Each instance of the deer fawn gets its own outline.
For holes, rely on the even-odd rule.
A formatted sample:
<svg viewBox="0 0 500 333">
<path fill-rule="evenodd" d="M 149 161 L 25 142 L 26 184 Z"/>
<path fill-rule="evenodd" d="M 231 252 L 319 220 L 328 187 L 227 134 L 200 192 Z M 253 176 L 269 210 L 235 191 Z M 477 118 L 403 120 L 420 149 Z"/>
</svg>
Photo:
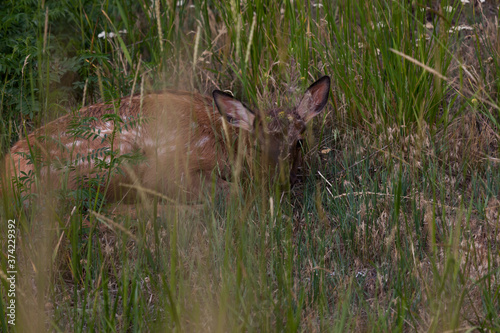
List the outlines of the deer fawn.
<svg viewBox="0 0 500 333">
<path fill-rule="evenodd" d="M 217 90 L 213 91 L 213 98 L 183 91 L 168 90 L 147 95 L 134 95 L 108 104 L 102 103 L 84 107 L 76 115 L 68 114 L 47 124 L 16 143 L 7 155 L 5 162 L 7 175 L 16 180 L 40 178 L 33 183 L 40 187 L 51 183 L 56 189 L 63 186 L 75 190 L 82 179 L 90 179 L 101 173 L 102 183 L 108 198 L 120 198 L 130 189 L 122 184 L 132 184 L 170 196 L 184 195 L 187 201 L 199 200 L 203 188 L 215 181 L 217 186 L 222 186 L 231 174 L 231 147 L 237 146 L 249 150 L 254 146 L 258 146 L 258 158 L 272 170 L 288 170 L 291 183 L 295 182 L 301 155 L 301 141 L 308 122 L 322 111 L 327 102 L 330 88 L 330 77 L 324 76 L 309 87 L 296 108 L 289 110 L 272 110 L 268 112 L 254 112 L 227 93 Z M 109 166 L 121 156 L 140 156 L 135 159 L 123 159 L 117 171 L 112 172 Z M 34 185 L 23 190 L 28 193 L 34 189 Z M 103 170 L 109 171 L 102 177 Z"/>
</svg>

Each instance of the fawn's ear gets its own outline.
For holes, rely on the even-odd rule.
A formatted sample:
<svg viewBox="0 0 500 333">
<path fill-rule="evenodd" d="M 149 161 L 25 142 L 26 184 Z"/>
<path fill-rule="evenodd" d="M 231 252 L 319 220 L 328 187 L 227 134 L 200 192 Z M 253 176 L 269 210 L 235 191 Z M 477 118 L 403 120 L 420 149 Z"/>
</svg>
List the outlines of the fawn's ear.
<svg viewBox="0 0 500 333">
<path fill-rule="evenodd" d="M 213 97 L 218 110 L 221 114 L 231 125 L 244 129 L 248 131 L 252 131 L 254 127 L 255 114 L 246 107 L 239 101 L 228 94 L 219 90 L 215 90 L 213 93 Z"/>
<path fill-rule="evenodd" d="M 320 113 L 325 106 L 328 100 L 329 93 L 330 87 L 330 76 L 323 76 L 309 87 L 305 93 L 297 108 L 298 113 L 306 123 L 314 117 Z"/>
</svg>

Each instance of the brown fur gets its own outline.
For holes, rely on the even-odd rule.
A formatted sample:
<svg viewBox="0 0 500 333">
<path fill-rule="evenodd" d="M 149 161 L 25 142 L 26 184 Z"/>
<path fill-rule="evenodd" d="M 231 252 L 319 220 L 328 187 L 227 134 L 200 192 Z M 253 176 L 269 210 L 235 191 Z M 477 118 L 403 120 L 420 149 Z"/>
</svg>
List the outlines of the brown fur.
<svg viewBox="0 0 500 333">
<path fill-rule="evenodd" d="M 228 158 L 228 148 L 235 143 L 241 130 L 248 133 L 250 138 L 260 144 L 265 158 L 272 165 L 277 166 L 284 161 L 294 165 L 298 157 L 296 146 L 307 121 L 319 113 L 326 103 L 329 87 L 329 77 L 324 77 L 310 87 L 297 109 L 286 111 L 274 110 L 268 113 L 253 113 L 232 97 L 219 91 L 214 91 L 215 107 L 211 98 L 183 91 L 168 90 L 143 96 L 139 95 L 122 98 L 116 110 L 113 104 L 100 103 L 82 108 L 76 115 L 69 114 L 53 121 L 32 133 L 25 139 L 19 141 L 12 147 L 5 160 L 6 174 L 13 179 L 36 171 L 28 155 L 35 152 L 39 175 L 44 185 L 50 184 L 56 189 L 66 184 L 71 189 L 77 188 L 79 176 L 91 176 L 106 168 L 96 168 L 95 159 L 86 160 L 88 155 L 105 148 L 111 149 L 119 155 L 134 154 L 144 157 L 141 163 L 126 163 L 120 166 L 125 172 L 111 174 L 107 196 L 120 199 L 128 189 L 118 184 L 133 184 L 162 193 L 168 196 L 183 197 L 189 201 L 199 199 L 203 188 L 215 178 L 217 187 L 223 187 L 225 180 L 229 175 L 230 165 Z M 89 117 L 96 118 L 86 125 L 93 129 L 91 138 L 80 137 L 69 132 L 71 122 Z M 102 116 L 116 113 L 123 122 L 118 126 Z M 222 115 L 233 126 L 223 126 Z M 297 168 L 293 166 L 289 169 L 295 174 Z M 105 161 L 109 162 L 111 158 L 107 156 Z"/>
</svg>

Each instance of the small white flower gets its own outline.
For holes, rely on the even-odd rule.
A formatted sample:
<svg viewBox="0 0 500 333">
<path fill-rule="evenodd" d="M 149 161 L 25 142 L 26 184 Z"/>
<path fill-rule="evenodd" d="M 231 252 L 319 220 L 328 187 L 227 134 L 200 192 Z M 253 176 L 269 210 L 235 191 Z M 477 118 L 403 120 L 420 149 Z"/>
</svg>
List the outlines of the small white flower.
<svg viewBox="0 0 500 333">
<path fill-rule="evenodd" d="M 473 27 L 465 25 L 459 25 L 461 26 L 456 27 L 458 26 L 452 27 L 453 28 L 449 29 L 449 33 L 452 33 L 456 31 L 469 30 L 473 30 Z"/>
<path fill-rule="evenodd" d="M 468 0 L 461 0 L 461 3 L 464 4 L 470 3 L 470 1 Z"/>
<path fill-rule="evenodd" d="M 431 37 L 429 35 L 425 34 L 421 35 L 420 34 L 420 38 L 416 38 L 415 42 L 418 44 L 420 41 L 422 39 L 426 41 L 431 39 Z"/>
<path fill-rule="evenodd" d="M 110 32 L 108 33 L 104 31 L 102 31 L 102 32 L 98 34 L 98 38 L 102 39 L 106 38 L 110 39 L 115 37 L 118 35 L 113 32 Z M 125 29 L 119 31 L 120 34 L 126 34 L 127 32 L 127 30 Z"/>
<path fill-rule="evenodd" d="M 453 7 L 451 6 L 446 6 L 445 5 L 444 10 L 449 13 L 453 11 Z"/>
<path fill-rule="evenodd" d="M 183 6 L 185 2 L 184 0 L 179 0 L 176 2 L 176 6 L 179 7 Z"/>
<path fill-rule="evenodd" d="M 323 4 L 319 3 L 315 4 L 313 3 L 312 5 L 313 7 L 322 8 L 323 6 Z"/>
<path fill-rule="evenodd" d="M 366 276 L 366 272 L 362 271 L 358 271 L 355 276 L 356 278 L 360 277 L 364 277 Z"/>
</svg>

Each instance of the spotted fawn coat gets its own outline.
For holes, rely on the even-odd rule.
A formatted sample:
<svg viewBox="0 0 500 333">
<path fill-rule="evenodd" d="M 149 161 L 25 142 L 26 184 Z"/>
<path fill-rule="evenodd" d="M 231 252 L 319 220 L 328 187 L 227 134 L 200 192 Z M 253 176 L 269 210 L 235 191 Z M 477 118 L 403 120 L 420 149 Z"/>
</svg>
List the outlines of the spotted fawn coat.
<svg viewBox="0 0 500 333">
<path fill-rule="evenodd" d="M 249 145 L 259 146 L 259 158 L 272 170 L 282 169 L 286 165 L 291 183 L 295 181 L 300 160 L 300 143 L 307 123 L 323 109 L 327 102 L 331 81 L 326 75 L 310 86 L 296 108 L 288 110 L 253 111 L 227 93 L 216 90 L 211 97 L 183 91 L 167 90 L 156 93 L 126 97 L 112 103 L 100 103 L 84 107 L 75 114 L 68 114 L 45 125 L 14 144 L 5 159 L 6 174 L 12 179 L 28 180 L 38 178 L 30 187 L 27 183 L 25 191 L 32 191 L 35 187 L 50 184 L 57 189 L 66 186 L 70 189 L 76 189 L 82 180 L 100 175 L 109 198 L 121 198 L 131 190 L 122 184 L 132 184 L 170 196 L 182 196 L 189 200 L 198 200 L 204 187 L 214 182 L 219 188 L 230 178 L 232 165 L 231 150 L 240 142 L 250 151 Z M 112 160 L 117 169 L 108 175 L 104 170 L 111 170 Z"/>
</svg>

